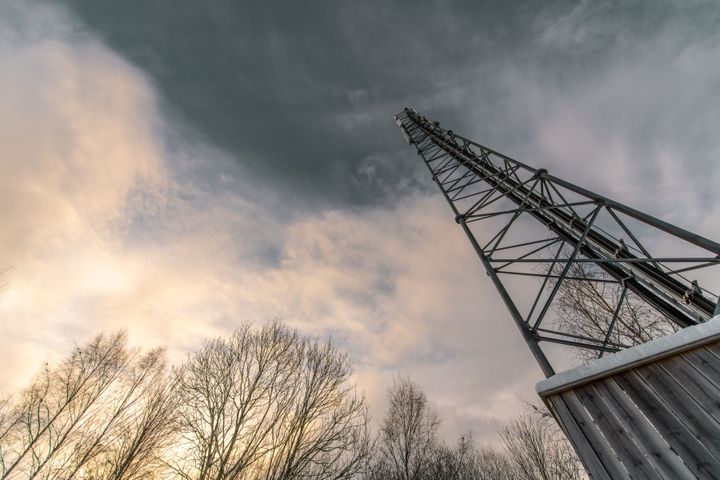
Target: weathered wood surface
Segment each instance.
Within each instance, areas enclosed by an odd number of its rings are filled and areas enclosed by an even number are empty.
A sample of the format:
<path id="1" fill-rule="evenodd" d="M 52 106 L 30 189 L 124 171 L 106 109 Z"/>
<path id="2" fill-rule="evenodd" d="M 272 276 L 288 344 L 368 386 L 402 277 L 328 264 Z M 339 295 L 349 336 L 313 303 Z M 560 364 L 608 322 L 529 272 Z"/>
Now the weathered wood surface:
<path id="1" fill-rule="evenodd" d="M 645 345 L 619 353 L 615 359 L 606 359 L 557 375 L 538 384 L 538 392 L 571 441 L 593 479 L 720 479 L 720 316 L 705 324 L 679 332 L 651 345 Z"/>

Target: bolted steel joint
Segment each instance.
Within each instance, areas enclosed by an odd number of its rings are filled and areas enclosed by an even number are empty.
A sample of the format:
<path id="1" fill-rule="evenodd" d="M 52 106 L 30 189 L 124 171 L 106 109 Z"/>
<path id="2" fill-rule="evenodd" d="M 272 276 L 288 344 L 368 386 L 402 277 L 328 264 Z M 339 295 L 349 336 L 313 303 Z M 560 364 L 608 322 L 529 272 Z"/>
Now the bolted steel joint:
<path id="1" fill-rule="evenodd" d="M 544 178 L 548 173 L 547 169 L 541 168 L 536 171 L 534 175 L 534 178 Z"/>

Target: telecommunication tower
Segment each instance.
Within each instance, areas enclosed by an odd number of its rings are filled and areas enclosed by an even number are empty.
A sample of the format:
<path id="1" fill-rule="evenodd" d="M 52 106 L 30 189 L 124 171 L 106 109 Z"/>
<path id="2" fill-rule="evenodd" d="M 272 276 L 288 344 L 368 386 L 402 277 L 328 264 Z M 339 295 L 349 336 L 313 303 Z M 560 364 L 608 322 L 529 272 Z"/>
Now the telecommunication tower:
<path id="1" fill-rule="evenodd" d="M 444 128 L 408 107 L 395 118 L 407 142 L 415 146 L 467 237 L 546 377 L 554 375 L 555 371 L 544 348 L 551 343 L 580 349 L 584 354 L 616 352 L 651 339 L 659 334 L 703 323 L 719 313 L 718 295 L 705 288 L 719 279 L 720 244 L 552 175 L 545 170 L 531 167 Z"/>

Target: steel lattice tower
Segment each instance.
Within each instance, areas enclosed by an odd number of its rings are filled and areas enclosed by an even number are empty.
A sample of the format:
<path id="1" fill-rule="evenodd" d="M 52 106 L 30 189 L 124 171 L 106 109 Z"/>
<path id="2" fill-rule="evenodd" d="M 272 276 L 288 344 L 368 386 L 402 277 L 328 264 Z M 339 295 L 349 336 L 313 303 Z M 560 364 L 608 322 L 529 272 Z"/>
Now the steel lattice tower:
<path id="1" fill-rule="evenodd" d="M 445 129 L 411 109 L 407 108 L 395 117 L 407 141 L 416 148 L 453 211 L 456 221 L 464 231 L 545 375 L 549 377 L 555 373 L 541 344 L 553 343 L 595 352 L 600 356 L 646 341 L 663 329 L 658 326 L 665 324 L 670 331 L 706 321 L 719 313 L 718 295 L 703 287 L 720 281 L 720 244 L 663 221 L 549 174 L 546 170 L 533 168 Z M 576 322 L 573 315 L 584 318 Z"/>

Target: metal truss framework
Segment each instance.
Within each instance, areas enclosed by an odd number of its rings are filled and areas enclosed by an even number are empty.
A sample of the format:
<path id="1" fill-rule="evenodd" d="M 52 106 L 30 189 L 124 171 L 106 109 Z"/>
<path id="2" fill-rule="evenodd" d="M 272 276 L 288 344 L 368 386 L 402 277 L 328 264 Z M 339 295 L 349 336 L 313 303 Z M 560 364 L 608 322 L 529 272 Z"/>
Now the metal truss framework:
<path id="1" fill-rule="evenodd" d="M 640 312 L 649 312 L 678 329 L 706 321 L 719 313 L 718 296 L 700 285 L 719 280 L 720 244 L 553 176 L 543 169 L 535 169 L 445 129 L 408 107 L 395 118 L 407 142 L 415 146 L 447 201 L 524 338 L 545 375 L 550 376 L 555 373 L 540 343 L 548 342 L 597 352 L 599 356 L 631 346 L 621 334 L 620 324 L 631 305 L 642 304 Z M 568 323 L 558 319 L 558 299 L 580 282 L 603 287 L 603 295 L 598 297 L 610 315 L 587 332 L 567 327 Z"/>

